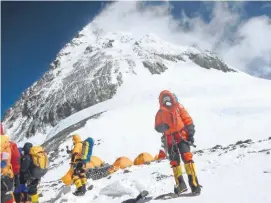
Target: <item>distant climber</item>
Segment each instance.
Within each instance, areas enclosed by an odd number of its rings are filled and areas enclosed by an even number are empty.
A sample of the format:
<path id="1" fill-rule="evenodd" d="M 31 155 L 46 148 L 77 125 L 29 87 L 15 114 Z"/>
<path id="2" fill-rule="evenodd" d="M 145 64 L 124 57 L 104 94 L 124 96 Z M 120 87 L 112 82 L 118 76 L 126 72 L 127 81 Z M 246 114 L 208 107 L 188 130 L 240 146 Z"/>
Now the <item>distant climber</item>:
<path id="1" fill-rule="evenodd" d="M 25 143 L 22 150 L 23 154 L 23 155 L 21 159 L 20 180 L 20 184 L 22 191 L 28 191 L 32 203 L 38 203 L 39 201 L 38 190 L 38 186 L 42 177 L 45 175 L 48 169 L 48 157 L 46 153 L 42 147 L 40 146 L 35 146 L 34 147 L 32 143 L 26 142 L 28 143 Z"/>
<path id="2" fill-rule="evenodd" d="M 25 203 L 29 202 L 28 189 L 24 180 L 24 175 L 22 171 L 20 169 L 19 176 L 19 188 L 17 185 L 17 188 L 15 185 L 14 190 L 14 194 L 15 202 L 18 203 Z M 19 149 L 20 157 L 21 157 L 20 162 L 23 157 L 23 149 L 21 148 L 17 148 Z M 15 182 L 18 186 L 18 183 L 17 184 L 15 180 Z"/>
<path id="3" fill-rule="evenodd" d="M 1 151 L 3 148 L 3 153 L 4 155 L 6 151 L 7 152 L 9 153 L 9 159 L 4 161 L 2 162 L 10 164 L 12 171 L 14 177 L 12 181 L 14 184 L 14 188 L 19 188 L 20 181 L 19 181 L 20 163 L 20 153 L 16 143 L 10 140 L 9 139 L 5 134 L 5 132 L 2 123 L 0 123 L 1 142 L 2 145 L 2 138 L 3 140 L 3 147 L 1 147 Z M 4 184 L 9 185 L 1 181 L 1 185 L 6 185 Z M 5 144 L 8 140 L 9 144 Z M 3 186 L 2 188 L 7 188 Z M 10 192 L 12 192 L 11 190 Z"/>
<path id="4" fill-rule="evenodd" d="M 4 203 L 13 203 L 13 186 L 14 174 L 12 169 L 11 160 L 11 149 L 9 140 L 8 136 L 4 135 L 3 136 L 3 132 L 1 129 L 1 141 L 0 150 L 1 172 L 1 202 Z"/>
<path id="5" fill-rule="evenodd" d="M 90 160 L 92 153 L 94 142 L 92 138 L 88 138 L 84 141 L 81 140 L 80 136 L 76 134 L 72 136 L 73 144 L 73 149 L 71 150 L 70 151 L 67 147 L 67 153 L 72 155 L 71 156 L 71 166 L 73 169 L 73 173 L 72 178 L 75 185 L 77 189 L 73 194 L 76 196 L 81 196 L 85 194 L 86 192 L 86 185 L 87 181 L 86 176 L 86 165 Z"/>
<path id="6" fill-rule="evenodd" d="M 11 156 L 11 163 L 14 175 L 14 188 L 15 190 L 19 188 L 20 186 L 20 181 L 19 177 L 20 171 L 20 161 L 21 155 L 18 148 L 16 143 L 11 141 L 10 140 Z"/>
<path id="7" fill-rule="evenodd" d="M 180 194 L 187 191 L 187 187 L 183 178 L 181 165 L 180 164 L 180 154 L 184 164 L 185 169 L 188 176 L 189 184 L 193 194 L 200 194 L 201 188 L 197 178 L 193 159 L 192 158 L 193 156 L 190 150 L 190 145 L 194 143 L 195 126 L 192 119 L 186 110 L 178 101 L 176 95 L 167 90 L 163 90 L 160 94 L 159 98 L 160 108 L 157 113 L 155 119 L 155 130 L 158 132 L 163 134 L 161 141 L 166 145 L 166 148 L 169 154 L 170 163 L 173 169 L 174 176 L 176 184 L 173 191 L 177 194 Z"/>

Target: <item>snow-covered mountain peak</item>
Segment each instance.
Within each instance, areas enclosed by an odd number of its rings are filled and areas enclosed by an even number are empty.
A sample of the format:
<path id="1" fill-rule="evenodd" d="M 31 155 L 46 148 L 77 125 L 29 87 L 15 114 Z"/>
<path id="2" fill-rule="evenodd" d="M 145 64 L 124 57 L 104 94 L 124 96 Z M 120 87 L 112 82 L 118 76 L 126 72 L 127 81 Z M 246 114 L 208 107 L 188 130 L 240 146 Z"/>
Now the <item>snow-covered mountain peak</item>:
<path id="1" fill-rule="evenodd" d="M 55 60 L 50 64 L 49 69 L 43 76 L 23 93 L 21 97 L 6 114 L 3 121 L 8 133 L 12 136 L 13 139 L 20 140 L 36 135 L 42 136 L 48 132 L 63 119 L 83 109 L 112 98 L 117 93 L 118 89 L 126 80 L 126 78 L 132 75 L 137 75 L 139 80 L 145 75 L 154 75 L 161 74 L 177 64 L 182 65 L 186 63 L 193 63 L 206 69 L 216 69 L 225 72 L 231 72 L 235 71 L 214 54 L 191 47 L 179 46 L 168 42 L 151 33 L 143 36 L 136 36 L 132 33 L 124 32 L 105 32 L 97 27 L 94 23 L 90 23 L 71 40 L 57 55 Z"/>

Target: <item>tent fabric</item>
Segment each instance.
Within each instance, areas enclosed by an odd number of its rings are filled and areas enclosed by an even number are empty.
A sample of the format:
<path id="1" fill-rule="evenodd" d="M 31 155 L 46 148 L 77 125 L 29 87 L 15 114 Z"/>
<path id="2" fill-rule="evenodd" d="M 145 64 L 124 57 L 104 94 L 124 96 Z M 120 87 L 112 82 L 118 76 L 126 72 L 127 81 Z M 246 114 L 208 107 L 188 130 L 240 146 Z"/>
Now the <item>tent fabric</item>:
<path id="1" fill-rule="evenodd" d="M 140 165 L 148 163 L 154 160 L 154 159 L 151 154 L 150 154 L 146 152 L 139 154 L 135 160 L 134 161 L 134 165 Z"/>
<path id="2" fill-rule="evenodd" d="M 96 156 L 92 156 L 90 162 L 89 161 L 86 165 L 86 169 L 94 168 L 101 167 L 104 163 L 100 158 Z"/>
<path id="3" fill-rule="evenodd" d="M 61 178 L 62 182 L 66 185 L 71 185 L 73 182 L 72 178 L 73 174 L 73 170 L 70 168 L 68 172 Z"/>
<path id="4" fill-rule="evenodd" d="M 159 154 L 156 155 L 154 159 L 157 160 L 165 159 L 166 157 L 166 155 L 164 151 L 162 149 L 161 151 L 160 149 Z"/>
<path id="5" fill-rule="evenodd" d="M 123 169 L 133 165 L 133 163 L 129 158 L 125 157 L 119 157 L 113 164 L 114 167 Z"/>
<path id="6" fill-rule="evenodd" d="M 113 165 L 109 170 L 108 169 L 109 173 L 113 173 L 120 169 L 124 169 L 133 165 L 133 163 L 129 158 L 125 157 L 119 157 L 113 164 Z"/>

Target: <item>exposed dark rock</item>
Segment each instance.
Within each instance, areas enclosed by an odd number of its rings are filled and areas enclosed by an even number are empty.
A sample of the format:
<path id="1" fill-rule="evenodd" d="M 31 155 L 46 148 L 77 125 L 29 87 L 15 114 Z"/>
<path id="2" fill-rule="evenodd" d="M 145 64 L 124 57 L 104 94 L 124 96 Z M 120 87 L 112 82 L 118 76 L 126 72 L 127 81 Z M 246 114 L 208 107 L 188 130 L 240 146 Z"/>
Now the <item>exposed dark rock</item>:
<path id="1" fill-rule="evenodd" d="M 212 148 L 213 149 L 222 149 L 222 146 L 221 145 L 217 145 Z"/>
<path id="2" fill-rule="evenodd" d="M 103 48 L 112 48 L 113 46 L 113 44 L 114 40 L 109 40 L 108 42 L 103 44 Z"/>
<path id="3" fill-rule="evenodd" d="M 236 72 L 236 71 L 230 68 L 219 58 L 213 54 L 212 55 L 211 53 L 207 51 L 202 53 L 196 54 L 190 52 L 185 54 L 188 55 L 189 59 L 191 60 L 198 65 L 204 68 L 209 69 L 215 69 L 220 70 L 224 72 Z"/>
<path id="4" fill-rule="evenodd" d="M 163 54 L 154 54 L 157 56 L 161 57 L 161 58 L 166 60 L 175 62 L 180 61 L 185 61 L 185 60 L 182 55 L 177 55 Z"/>
<path id="5" fill-rule="evenodd" d="M 75 37 L 76 38 L 80 38 L 84 36 L 85 35 L 81 33 L 77 33 Z"/>
<path id="6" fill-rule="evenodd" d="M 168 69 L 164 64 L 160 62 L 152 63 L 148 61 L 143 61 L 143 63 L 144 67 L 148 69 L 152 74 L 160 74 L 164 72 Z"/>
<path id="7" fill-rule="evenodd" d="M 93 51 L 93 47 L 91 46 L 87 46 L 84 52 L 84 54 L 88 54 L 92 52 Z"/>
<path id="8" fill-rule="evenodd" d="M 151 174 L 156 174 L 156 181 L 160 181 L 164 179 L 166 179 L 174 176 L 172 175 L 166 175 L 156 172 Z"/>
<path id="9" fill-rule="evenodd" d="M 240 148 L 247 148 L 248 146 L 244 144 L 242 144 L 241 143 Z"/>
<path id="10" fill-rule="evenodd" d="M 203 150 L 199 150 L 194 152 L 196 154 L 201 154 L 205 152 Z"/>
<path id="11" fill-rule="evenodd" d="M 172 175 L 165 175 L 161 174 L 161 175 L 156 177 L 156 181 L 160 181 L 164 179 L 166 179 L 172 177 Z"/>
<path id="12" fill-rule="evenodd" d="M 263 149 L 257 152 L 263 153 L 261 152 L 269 152 L 271 149 Z"/>
<path id="13" fill-rule="evenodd" d="M 251 139 L 247 139 L 247 140 L 235 142 L 237 143 L 234 145 L 239 145 L 247 143 L 248 144 L 252 143 L 252 140 Z"/>
<path id="14" fill-rule="evenodd" d="M 132 171 L 125 169 L 123 172 L 124 174 L 129 173 Z"/>

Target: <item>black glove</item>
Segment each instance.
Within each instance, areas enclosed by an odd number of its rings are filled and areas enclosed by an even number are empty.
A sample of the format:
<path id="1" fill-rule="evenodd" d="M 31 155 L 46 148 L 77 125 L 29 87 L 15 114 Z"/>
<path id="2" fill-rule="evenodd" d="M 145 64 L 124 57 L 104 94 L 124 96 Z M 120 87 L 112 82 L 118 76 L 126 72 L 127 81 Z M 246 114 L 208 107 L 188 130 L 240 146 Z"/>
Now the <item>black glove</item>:
<path id="1" fill-rule="evenodd" d="M 20 184 L 20 180 L 19 175 L 15 175 L 14 178 L 14 186 L 15 190 L 19 190 Z"/>
<path id="2" fill-rule="evenodd" d="M 193 144 L 194 142 L 194 137 L 193 136 L 189 136 L 188 139 L 189 142 Z"/>
<path id="3" fill-rule="evenodd" d="M 188 141 L 192 143 L 193 145 L 194 141 L 195 128 L 194 124 L 193 124 L 186 126 L 186 128 L 188 135 Z"/>
<path id="4" fill-rule="evenodd" d="M 72 152 L 73 151 L 69 150 L 68 146 L 66 146 L 66 150 L 67 154 L 71 154 Z"/>

